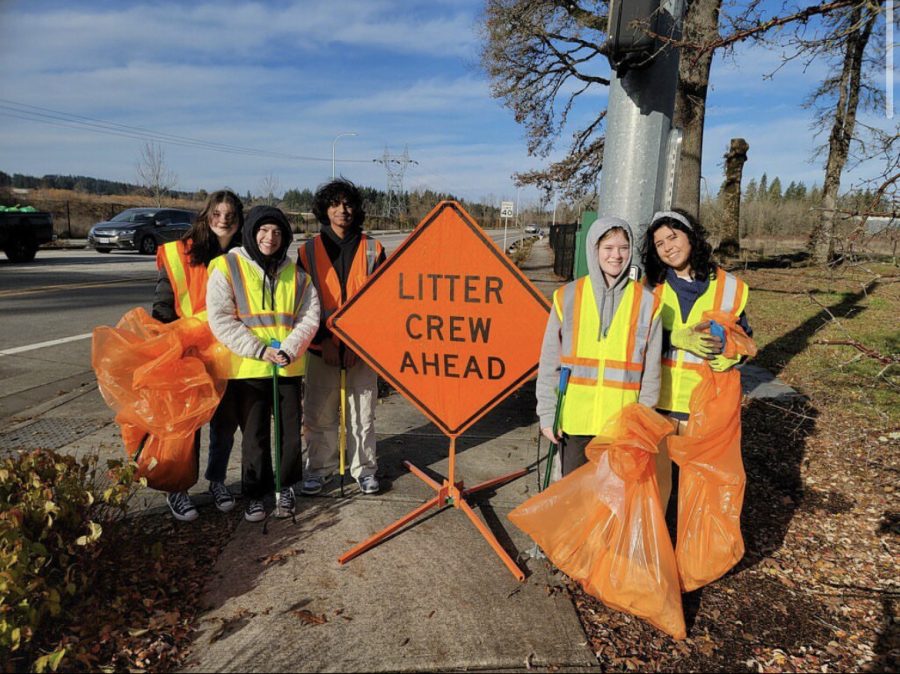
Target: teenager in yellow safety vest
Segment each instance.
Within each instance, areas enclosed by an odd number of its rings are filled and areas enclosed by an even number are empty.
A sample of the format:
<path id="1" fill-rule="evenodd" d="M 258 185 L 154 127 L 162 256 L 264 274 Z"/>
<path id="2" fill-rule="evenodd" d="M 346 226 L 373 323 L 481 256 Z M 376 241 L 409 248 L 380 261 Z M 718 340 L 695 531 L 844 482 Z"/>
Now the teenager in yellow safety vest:
<path id="1" fill-rule="evenodd" d="M 657 408 L 677 421 L 678 431 L 682 433 L 691 410 L 689 405 L 692 392 L 701 380 L 701 372 L 707 365 L 717 372 L 727 370 L 739 362 L 739 358 L 730 359 L 720 354 L 724 344 L 709 332 L 709 322 L 701 320 L 705 311 L 715 310 L 731 313 L 748 335 L 753 336 L 744 312 L 748 298 L 748 286 L 737 277 L 715 266 L 711 259 L 711 249 L 703 229 L 695 219 L 680 211 L 656 212 L 647 230 L 644 251 L 644 264 L 647 282 L 660 300 L 664 336 L 660 395 Z"/>
<path id="2" fill-rule="evenodd" d="M 206 304 L 207 268 L 212 260 L 240 244 L 243 221 L 243 207 L 240 199 L 231 190 L 219 190 L 211 194 L 183 240 L 166 243 L 157 250 L 158 277 L 151 316 L 164 323 L 169 323 L 179 318 L 190 317 L 207 320 Z M 233 392 L 227 388 L 210 423 L 208 460 L 205 475 L 216 507 L 223 512 L 231 511 L 236 501 L 224 483 L 237 423 Z M 182 521 L 193 521 L 199 514 L 187 491 L 168 493 L 167 502 L 174 517 Z M 199 462 L 199 430 L 196 437 Z"/>
<path id="3" fill-rule="evenodd" d="M 661 332 L 657 299 L 641 284 L 629 279 L 633 237 L 629 225 L 619 217 L 601 217 L 588 230 L 586 243 L 588 274 L 556 290 L 543 341 L 537 380 L 537 413 L 543 435 L 553 442 L 560 442 L 561 455 L 560 472 L 564 476 L 586 462 L 584 450 L 591 439 L 602 431 L 607 421 L 627 404 L 639 402 L 650 407 L 656 406 L 659 388 Z M 561 411 L 559 437 L 554 434 L 553 423 L 557 396 L 556 390 L 561 367 L 568 367 L 571 372 Z M 668 466 L 669 474 L 659 474 L 660 490 L 668 493 L 671 467 L 669 461 L 658 461 L 658 469 Z"/>
<path id="4" fill-rule="evenodd" d="M 243 246 L 214 260 L 210 265 L 207 300 L 210 327 L 218 340 L 232 351 L 230 385 L 235 387 L 239 422 L 242 432 L 242 490 L 248 501 L 244 517 L 249 521 L 262 521 L 266 515 L 262 498 L 274 488 L 274 475 L 271 451 L 270 426 L 273 407 L 273 368 L 278 367 L 278 408 L 280 420 L 282 489 L 278 496 L 277 517 L 293 514 L 295 501 L 293 485 L 302 479 L 300 378 L 305 372 L 305 352 L 318 327 L 319 319 L 318 297 L 309 276 L 288 259 L 287 253 L 292 241 L 292 231 L 287 219 L 279 209 L 268 206 L 257 206 L 249 210 L 243 232 Z"/>

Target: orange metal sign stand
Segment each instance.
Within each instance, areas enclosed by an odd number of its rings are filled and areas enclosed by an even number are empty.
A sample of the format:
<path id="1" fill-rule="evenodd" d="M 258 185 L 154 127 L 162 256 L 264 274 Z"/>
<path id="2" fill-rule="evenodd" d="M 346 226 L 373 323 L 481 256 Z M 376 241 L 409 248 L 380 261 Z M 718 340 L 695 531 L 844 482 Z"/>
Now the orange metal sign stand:
<path id="1" fill-rule="evenodd" d="M 526 468 L 479 484 L 466 489 L 462 481 L 454 482 L 456 436 L 452 436 L 449 452 L 449 474 L 441 485 L 408 461 L 402 462 L 414 475 L 434 489 L 437 495 L 365 541 L 357 545 L 339 557 L 338 561 L 342 565 L 378 544 L 406 525 L 433 508 L 443 508 L 451 505 L 463 511 L 518 581 L 524 581 L 524 574 L 467 502 L 466 497 L 479 491 L 491 488 L 518 478 L 527 473 Z"/>
<path id="2" fill-rule="evenodd" d="M 427 416 L 450 438 L 449 475 L 440 484 L 408 461 L 403 464 L 437 493 L 432 499 L 338 558 L 341 565 L 363 553 L 429 510 L 451 506 L 462 510 L 517 579 L 524 580 L 524 575 L 465 499 L 470 495 L 525 475 L 523 469 L 466 489 L 455 477 L 456 438 L 536 372 L 541 342 L 550 307 L 544 298 L 458 203 L 446 200 L 437 205 L 398 249 L 338 311 L 331 321 L 333 332 Z"/>

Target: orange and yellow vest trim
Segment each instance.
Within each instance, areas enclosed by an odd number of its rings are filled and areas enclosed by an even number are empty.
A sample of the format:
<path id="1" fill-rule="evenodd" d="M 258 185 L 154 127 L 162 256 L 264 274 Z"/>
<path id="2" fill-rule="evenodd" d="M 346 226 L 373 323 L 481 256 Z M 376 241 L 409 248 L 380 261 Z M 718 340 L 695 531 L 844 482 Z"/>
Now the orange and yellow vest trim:
<path id="1" fill-rule="evenodd" d="M 267 346 L 274 340 L 283 342 L 291 332 L 302 303 L 304 294 L 310 285 L 310 277 L 293 262 L 285 265 L 276 279 L 274 307 L 263 308 L 261 301 L 264 281 L 263 272 L 257 266 L 236 253 L 229 253 L 216 258 L 210 263 L 209 271 L 218 270 L 226 276 L 232 286 L 238 319 Z M 272 376 L 272 364 L 263 360 L 242 357 L 232 353 L 229 379 L 267 378 Z M 306 352 L 286 367 L 279 369 L 279 376 L 301 376 L 305 374 L 307 357 Z"/>
<path id="2" fill-rule="evenodd" d="M 659 310 L 658 299 L 641 284 L 629 280 L 608 329 L 603 333 L 594 293 L 588 275 L 556 290 L 553 297 L 554 308 L 562 324 L 561 366 L 570 368 L 571 373 L 561 415 L 560 429 L 570 435 L 597 435 L 612 416 L 626 405 L 638 401 L 651 325 Z"/>
<path id="3" fill-rule="evenodd" d="M 179 240 L 166 243 L 157 250 L 157 269 L 165 268 L 167 276 L 173 289 L 176 313 L 180 318 L 191 317 L 207 320 L 206 303 L 206 290 L 208 278 L 207 266 L 190 264 L 189 247 L 190 241 Z"/>
<path id="4" fill-rule="evenodd" d="M 718 268 L 707 289 L 695 302 L 686 321 L 682 321 L 677 294 L 666 281 L 654 289 L 654 295 L 660 299 L 662 328 L 669 333 L 680 328 L 700 322 L 705 312 L 713 310 L 727 312 L 738 318 L 745 309 L 749 293 L 747 285 L 734 275 Z M 674 412 L 689 413 L 690 397 L 695 387 L 700 383 L 702 370 L 708 366 L 705 360 L 687 351 L 669 345 L 663 353 L 661 372 L 661 389 L 657 408 Z"/>

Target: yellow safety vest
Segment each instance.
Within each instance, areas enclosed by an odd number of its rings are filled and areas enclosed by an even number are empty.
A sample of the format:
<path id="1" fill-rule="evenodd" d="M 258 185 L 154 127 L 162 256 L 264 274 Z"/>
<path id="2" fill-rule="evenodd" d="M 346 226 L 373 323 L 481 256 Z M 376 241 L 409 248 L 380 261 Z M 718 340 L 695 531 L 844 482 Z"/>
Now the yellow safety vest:
<path id="1" fill-rule="evenodd" d="M 293 263 L 286 264 L 276 279 L 274 308 L 263 309 L 261 303 L 264 278 L 263 272 L 255 265 L 236 253 L 231 253 L 214 258 L 209 267 L 210 274 L 216 269 L 224 274 L 231 284 L 234 296 L 238 319 L 266 345 L 270 345 L 274 339 L 282 343 L 291 332 L 305 293 L 310 284 L 310 277 Z M 245 358 L 232 353 L 232 359 L 229 378 L 234 379 L 264 378 L 272 376 L 272 363 L 254 358 Z M 306 371 L 307 356 L 305 352 L 287 367 L 279 368 L 279 376 L 303 376 Z"/>
<path id="2" fill-rule="evenodd" d="M 179 317 L 195 317 L 205 321 L 207 317 L 205 301 L 205 293 L 208 276 L 206 266 L 191 266 L 186 242 L 182 240 L 165 243 L 157 252 L 157 268 L 165 268 L 169 280 L 173 290 L 176 312 Z"/>
<path id="3" fill-rule="evenodd" d="M 705 311 L 714 310 L 730 313 L 737 318 L 744 310 L 748 297 L 748 286 L 735 276 L 719 268 L 711 279 L 708 288 L 695 302 L 686 321 L 682 321 L 678 298 L 676 293 L 666 281 L 655 288 L 654 294 L 660 298 L 662 323 L 665 331 L 670 332 L 700 322 Z M 685 413 L 690 413 L 689 404 L 691 395 L 695 387 L 700 383 L 702 370 L 708 366 L 705 360 L 687 351 L 673 347 L 669 344 L 662 357 L 660 398 L 657 407 L 664 410 Z"/>
<path id="4" fill-rule="evenodd" d="M 554 306 L 562 326 L 561 366 L 571 368 L 571 373 L 561 413 L 561 430 L 570 435 L 597 435 L 612 416 L 626 405 L 638 400 L 651 324 L 658 311 L 658 300 L 640 284 L 629 280 L 605 337 L 601 333 L 601 322 L 589 277 L 585 276 L 558 289 L 554 294 Z"/>

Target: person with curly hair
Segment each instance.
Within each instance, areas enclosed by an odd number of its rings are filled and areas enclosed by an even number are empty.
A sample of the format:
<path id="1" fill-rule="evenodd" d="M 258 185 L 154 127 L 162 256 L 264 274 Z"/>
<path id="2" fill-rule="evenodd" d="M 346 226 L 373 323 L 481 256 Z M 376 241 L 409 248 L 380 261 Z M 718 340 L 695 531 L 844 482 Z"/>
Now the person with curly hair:
<path id="1" fill-rule="evenodd" d="M 647 283 L 660 298 L 663 329 L 663 353 L 660 397 L 656 408 L 677 422 L 677 432 L 683 432 L 690 414 L 689 404 L 692 392 L 700 381 L 700 368 L 706 360 L 714 371 L 722 372 L 738 364 L 739 358 L 730 359 L 722 355 L 723 344 L 720 338 L 711 334 L 709 321 L 701 320 L 704 312 L 714 310 L 732 313 L 748 336 L 753 336 L 745 312 L 748 295 L 747 285 L 735 276 L 717 266 L 712 260 L 712 248 L 700 223 L 684 211 L 674 210 L 655 213 L 647 230 L 644 241 L 643 260 Z"/>
<path id="2" fill-rule="evenodd" d="M 328 328 L 327 320 L 355 294 L 386 258 L 382 244 L 362 231 L 365 215 L 360 191 L 351 181 L 341 178 L 329 182 L 316 189 L 312 211 L 321 225 L 320 234 L 305 242 L 298 250 L 298 264 L 310 275 L 319 295 L 321 306 L 319 328 L 309 348 L 309 360 L 304 393 L 304 435 L 307 453 L 302 493 L 312 495 L 320 493 L 339 467 L 339 431 L 342 388 L 347 411 L 347 452 L 350 472 L 364 494 L 375 494 L 381 489 L 377 478 L 376 443 L 374 421 L 377 398 L 377 374 Z M 346 386 L 341 387 L 342 374 Z"/>
<path id="3" fill-rule="evenodd" d="M 196 317 L 207 321 L 206 294 L 208 275 L 207 267 L 213 259 L 240 245 L 243 222 L 243 205 L 238 195 L 224 188 L 210 194 L 203 208 L 193 222 L 191 228 L 181 240 L 166 243 L 157 250 L 158 275 L 151 315 L 165 324 L 183 317 Z M 210 423 L 209 440 L 209 452 L 205 477 L 209 482 L 209 490 L 218 509 L 226 513 L 235 506 L 235 498 L 224 484 L 237 424 L 233 389 L 229 385 Z M 200 516 L 188 493 L 184 491 L 167 494 L 167 502 L 174 517 L 181 521 L 192 521 Z M 199 430 L 196 439 L 199 448 Z"/>

